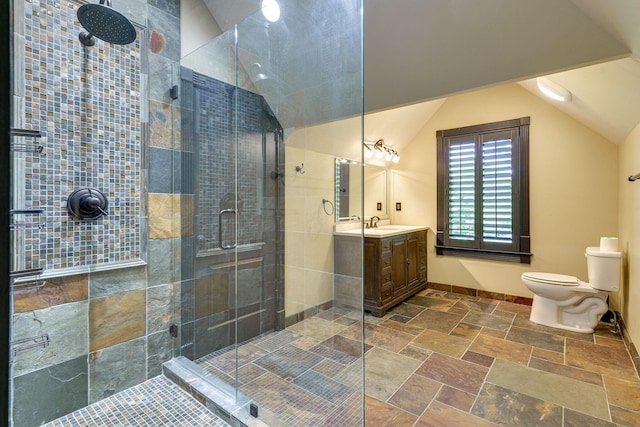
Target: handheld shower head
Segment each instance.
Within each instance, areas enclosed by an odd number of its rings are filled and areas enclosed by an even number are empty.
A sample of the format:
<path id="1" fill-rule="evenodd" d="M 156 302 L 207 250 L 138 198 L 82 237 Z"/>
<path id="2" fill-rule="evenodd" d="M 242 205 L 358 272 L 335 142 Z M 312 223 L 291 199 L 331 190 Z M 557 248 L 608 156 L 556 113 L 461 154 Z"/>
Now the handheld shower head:
<path id="1" fill-rule="evenodd" d="M 111 8 L 111 0 L 100 0 L 100 4 L 86 4 L 81 6 L 77 12 L 77 17 L 82 26 L 88 31 L 88 34 L 84 32 L 80 34 L 80 41 L 87 46 L 92 46 L 95 42 L 93 36 L 110 43 L 125 45 L 133 42 L 136 38 L 136 31 L 134 26 L 125 16 Z"/>

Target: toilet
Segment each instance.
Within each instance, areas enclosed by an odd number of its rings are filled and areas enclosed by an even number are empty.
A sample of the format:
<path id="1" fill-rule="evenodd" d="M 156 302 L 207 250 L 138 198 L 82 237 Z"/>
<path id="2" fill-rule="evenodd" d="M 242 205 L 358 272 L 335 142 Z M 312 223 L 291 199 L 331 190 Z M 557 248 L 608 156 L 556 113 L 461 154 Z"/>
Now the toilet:
<path id="1" fill-rule="evenodd" d="M 575 277 L 558 274 L 538 272 L 531 272 L 523 273 L 521 277 L 523 283 L 534 295 L 530 319 L 534 323 L 556 328 L 583 333 L 592 333 L 597 325 L 602 315 L 608 311 L 607 297 L 609 292 L 618 290 L 620 277 L 621 253 L 617 251 L 617 238 L 602 238 L 600 247 L 587 247 L 586 252 L 589 283 L 583 282 Z"/>

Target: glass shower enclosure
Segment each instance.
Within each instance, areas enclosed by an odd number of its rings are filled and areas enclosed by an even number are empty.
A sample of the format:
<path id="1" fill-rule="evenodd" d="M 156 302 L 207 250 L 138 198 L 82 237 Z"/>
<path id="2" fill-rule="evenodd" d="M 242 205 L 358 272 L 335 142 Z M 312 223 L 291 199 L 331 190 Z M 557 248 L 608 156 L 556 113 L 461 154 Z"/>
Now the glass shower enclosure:
<path id="1" fill-rule="evenodd" d="M 355 236 L 349 253 L 334 253 L 334 228 L 336 217 L 336 158 L 352 161 L 351 175 L 362 175 L 363 72 L 361 0 L 292 0 L 207 2 L 222 33 L 181 59 L 180 40 L 195 32 L 211 33 L 196 22 L 181 23 L 180 1 L 118 1 L 114 8 L 131 17 L 138 36 L 131 44 L 119 45 L 100 40 L 90 46 L 82 43 L 77 11 L 91 0 L 11 0 L 12 68 L 11 150 L 10 211 L 11 233 L 9 286 L 8 393 L 8 424 L 14 427 L 35 427 L 102 402 L 124 391 L 153 380 L 164 374 L 191 391 L 209 390 L 212 394 L 196 394 L 197 399 L 222 408 L 248 425 L 254 416 L 269 426 L 364 426 L 364 321 L 362 303 L 362 236 Z M 171 375 L 176 366 L 206 386 L 202 390 Z M 231 22 L 223 9 L 236 10 L 253 3 L 253 13 Z M 349 274 L 335 274 L 335 262 L 349 258 Z M 363 218 L 362 203 L 349 209 L 353 218 Z M 89 217 L 76 209 L 83 203 L 93 208 Z M 364 189 L 350 188 L 353 196 Z"/>
<path id="2" fill-rule="evenodd" d="M 362 277 L 349 278 L 347 293 L 339 286 L 345 280 L 334 274 L 333 232 L 335 213 L 335 158 L 362 161 L 362 86 L 361 7 L 360 2 L 335 0 L 319 2 L 280 1 L 277 18 L 262 8 L 180 61 L 180 125 L 182 190 L 193 202 L 182 208 L 181 271 L 182 275 L 180 357 L 176 360 L 202 375 L 239 405 L 251 406 L 267 424 L 302 425 L 362 425 L 364 418 Z"/>

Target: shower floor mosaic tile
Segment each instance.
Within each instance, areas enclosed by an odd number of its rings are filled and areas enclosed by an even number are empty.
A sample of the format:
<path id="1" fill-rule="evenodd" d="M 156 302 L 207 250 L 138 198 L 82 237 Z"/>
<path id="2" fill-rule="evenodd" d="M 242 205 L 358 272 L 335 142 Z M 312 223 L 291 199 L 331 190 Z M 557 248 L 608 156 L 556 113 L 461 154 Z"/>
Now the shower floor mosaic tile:
<path id="1" fill-rule="evenodd" d="M 389 311 L 383 318 L 365 315 L 365 414 L 367 426 L 567 426 L 640 426 L 640 380 L 624 343 L 620 337 L 610 333 L 611 325 L 601 324 L 594 334 L 582 334 L 540 326 L 529 321 L 530 306 L 434 290 L 425 290 Z M 257 338 L 240 346 L 238 373 L 241 392 L 278 417 L 286 426 L 361 426 L 360 339 L 362 328 L 358 313 L 333 308 L 281 331 Z M 235 350 L 222 350 L 195 361 L 205 370 L 228 382 L 233 383 Z"/>
<path id="2" fill-rule="evenodd" d="M 229 425 L 207 409 L 173 382 L 163 376 L 158 376 L 138 385 L 46 424 L 45 427 L 89 427 L 112 426 L 125 427 L 180 426 L 225 427 Z"/>

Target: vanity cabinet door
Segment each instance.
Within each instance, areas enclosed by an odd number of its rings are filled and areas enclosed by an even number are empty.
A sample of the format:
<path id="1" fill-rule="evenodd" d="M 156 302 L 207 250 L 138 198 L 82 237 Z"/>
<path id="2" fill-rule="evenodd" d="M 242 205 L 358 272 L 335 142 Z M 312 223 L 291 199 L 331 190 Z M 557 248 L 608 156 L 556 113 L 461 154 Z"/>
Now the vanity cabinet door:
<path id="1" fill-rule="evenodd" d="M 406 267 L 407 259 L 407 242 L 405 236 L 400 237 L 402 238 L 396 238 L 392 240 L 392 248 L 391 271 L 393 285 L 394 295 L 399 295 L 404 293 L 406 289 L 407 281 Z"/>
<path id="2" fill-rule="evenodd" d="M 406 244 L 407 246 L 406 269 L 406 280 L 407 286 L 411 286 L 415 284 L 418 280 L 419 258 L 419 243 L 417 234 L 410 234 L 407 238 Z"/>

